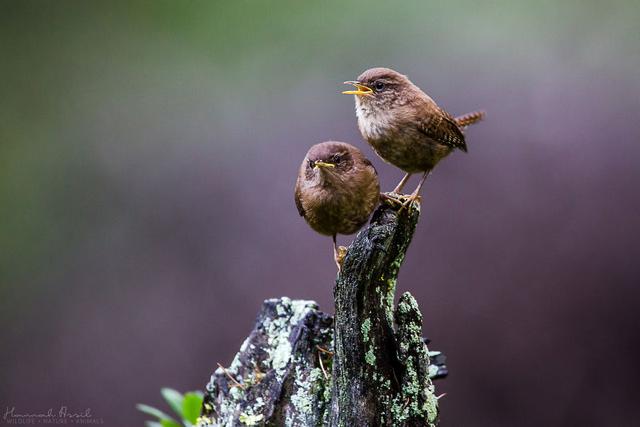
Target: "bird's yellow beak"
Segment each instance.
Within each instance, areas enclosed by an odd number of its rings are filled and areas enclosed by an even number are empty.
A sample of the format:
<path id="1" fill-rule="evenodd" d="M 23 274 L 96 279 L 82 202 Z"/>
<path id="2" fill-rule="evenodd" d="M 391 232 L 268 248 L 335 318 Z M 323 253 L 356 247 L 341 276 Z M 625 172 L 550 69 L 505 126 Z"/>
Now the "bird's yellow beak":
<path id="1" fill-rule="evenodd" d="M 342 94 L 357 95 L 368 95 L 373 93 L 373 90 L 365 85 L 361 84 L 360 82 L 354 81 L 345 81 L 344 84 L 349 84 L 354 86 L 357 90 L 355 90 L 343 91 Z"/>
<path id="2" fill-rule="evenodd" d="M 333 168 L 336 166 L 333 164 L 320 161 L 316 161 L 314 164 L 314 169 L 319 168 L 317 167 L 329 168 Z"/>

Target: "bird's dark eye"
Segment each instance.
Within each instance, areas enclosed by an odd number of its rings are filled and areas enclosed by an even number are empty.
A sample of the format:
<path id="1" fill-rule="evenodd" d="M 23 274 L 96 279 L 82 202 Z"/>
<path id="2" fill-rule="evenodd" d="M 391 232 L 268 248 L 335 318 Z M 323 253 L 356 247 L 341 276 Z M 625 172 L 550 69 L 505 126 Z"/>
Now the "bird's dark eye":
<path id="1" fill-rule="evenodd" d="M 334 154 L 331 158 L 331 162 L 335 164 L 340 163 L 342 160 L 342 155 L 340 154 Z"/>
<path id="2" fill-rule="evenodd" d="M 382 81 L 377 81 L 374 83 L 374 87 L 376 91 L 382 91 L 384 89 L 385 85 Z"/>

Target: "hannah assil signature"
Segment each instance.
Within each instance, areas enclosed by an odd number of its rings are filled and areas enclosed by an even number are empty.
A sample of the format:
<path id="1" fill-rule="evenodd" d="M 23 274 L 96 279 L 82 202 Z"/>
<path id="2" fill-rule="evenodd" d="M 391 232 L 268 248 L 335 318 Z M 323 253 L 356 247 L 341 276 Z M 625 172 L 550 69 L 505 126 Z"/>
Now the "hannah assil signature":
<path id="1" fill-rule="evenodd" d="M 79 411 L 74 411 L 63 405 L 56 409 L 50 406 L 46 411 L 38 412 L 18 412 L 15 406 L 5 407 L 2 419 L 5 423 L 19 425 L 42 424 L 104 424 L 103 418 L 96 418 L 92 413 L 91 408 L 87 408 Z"/>

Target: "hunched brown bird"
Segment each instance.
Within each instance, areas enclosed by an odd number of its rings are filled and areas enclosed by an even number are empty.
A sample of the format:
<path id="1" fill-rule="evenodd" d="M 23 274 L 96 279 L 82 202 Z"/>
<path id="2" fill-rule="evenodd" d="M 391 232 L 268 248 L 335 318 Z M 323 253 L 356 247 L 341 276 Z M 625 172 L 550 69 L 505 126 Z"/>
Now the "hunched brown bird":
<path id="1" fill-rule="evenodd" d="M 409 203 L 419 198 L 420 189 L 431 171 L 439 161 L 456 149 L 467 151 L 463 129 L 484 118 L 484 112 L 478 111 L 455 118 L 439 107 L 432 99 L 405 76 L 389 68 L 371 68 L 362 73 L 356 81 L 348 81 L 344 83 L 353 85 L 357 89 L 342 92 L 354 95 L 359 130 L 364 138 L 382 159 L 402 169 L 406 174 L 393 191 L 398 195 L 413 173 L 424 172 L 416 189 L 409 197 L 405 203 Z"/>
<path id="2" fill-rule="evenodd" d="M 380 191 L 377 173 L 370 161 L 366 159 L 360 150 L 348 143 L 329 141 L 311 146 L 300 167 L 295 188 L 295 202 L 299 213 L 316 232 L 333 237 L 334 259 L 340 271 L 345 249 L 337 247 L 336 234 L 353 234 L 365 224 L 379 201 Z"/>

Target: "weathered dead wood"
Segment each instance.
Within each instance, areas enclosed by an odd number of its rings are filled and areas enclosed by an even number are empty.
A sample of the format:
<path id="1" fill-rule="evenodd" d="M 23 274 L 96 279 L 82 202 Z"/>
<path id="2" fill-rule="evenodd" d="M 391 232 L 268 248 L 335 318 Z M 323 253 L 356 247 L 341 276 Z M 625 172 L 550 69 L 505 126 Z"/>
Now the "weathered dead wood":
<path id="1" fill-rule="evenodd" d="M 358 234 L 348 250 L 334 289 L 335 318 L 320 312 L 313 301 L 293 301 L 287 298 L 267 300 L 258 316 L 255 327 L 229 367 L 215 370 L 207 387 L 200 425 L 239 426 L 245 425 L 294 426 L 421 426 L 437 424 L 438 407 L 432 379 L 446 376 L 447 371 L 442 353 L 428 351 L 421 332 L 422 317 L 415 300 L 409 293 L 404 293 L 394 308 L 396 279 L 419 218 L 419 204 L 399 213 L 396 206 L 384 203 L 376 210 L 369 225 Z M 435 360 L 430 363 L 429 354 Z"/>

